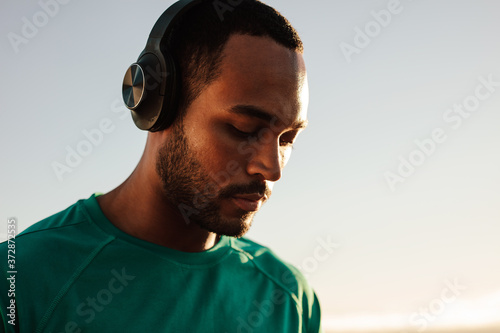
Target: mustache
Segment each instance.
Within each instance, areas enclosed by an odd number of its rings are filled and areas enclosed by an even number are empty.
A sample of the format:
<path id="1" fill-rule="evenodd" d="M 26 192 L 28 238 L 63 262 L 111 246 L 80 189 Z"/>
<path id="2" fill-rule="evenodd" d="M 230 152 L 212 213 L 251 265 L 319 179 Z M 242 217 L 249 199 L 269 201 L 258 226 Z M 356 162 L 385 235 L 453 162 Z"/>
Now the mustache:
<path id="1" fill-rule="evenodd" d="M 220 191 L 219 196 L 221 198 L 229 198 L 241 194 L 252 194 L 257 193 L 264 196 L 269 199 L 272 191 L 265 183 L 258 181 L 254 181 L 250 183 L 242 185 L 235 184 L 233 185 L 229 185 Z"/>

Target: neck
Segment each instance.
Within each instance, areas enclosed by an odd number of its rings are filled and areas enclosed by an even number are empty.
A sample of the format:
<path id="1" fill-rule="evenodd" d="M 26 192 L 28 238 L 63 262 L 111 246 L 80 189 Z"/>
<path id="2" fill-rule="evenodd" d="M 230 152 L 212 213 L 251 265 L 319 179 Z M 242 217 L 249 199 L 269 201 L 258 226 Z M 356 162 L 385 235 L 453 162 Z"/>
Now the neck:
<path id="1" fill-rule="evenodd" d="M 203 229 L 193 223 L 187 223 L 177 207 L 166 198 L 154 166 L 154 159 L 145 152 L 137 167 L 127 180 L 115 189 L 104 195 L 97 197 L 98 202 L 104 214 L 115 226 L 128 234 L 140 239 L 176 250 L 187 252 L 199 252 L 207 250 L 216 245 L 219 239 L 218 235 Z"/>

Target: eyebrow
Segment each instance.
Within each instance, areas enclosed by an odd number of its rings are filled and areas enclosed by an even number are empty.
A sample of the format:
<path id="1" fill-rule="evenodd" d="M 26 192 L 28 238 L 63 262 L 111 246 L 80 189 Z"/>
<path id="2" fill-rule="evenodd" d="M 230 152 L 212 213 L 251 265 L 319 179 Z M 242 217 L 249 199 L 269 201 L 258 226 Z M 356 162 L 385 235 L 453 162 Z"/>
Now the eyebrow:
<path id="1" fill-rule="evenodd" d="M 229 109 L 230 112 L 246 116 L 260 119 L 265 121 L 270 122 L 277 117 L 262 109 L 255 106 L 249 105 L 236 105 Z M 294 121 L 290 126 L 290 128 L 297 129 L 305 129 L 309 121 L 305 120 L 301 121 Z"/>

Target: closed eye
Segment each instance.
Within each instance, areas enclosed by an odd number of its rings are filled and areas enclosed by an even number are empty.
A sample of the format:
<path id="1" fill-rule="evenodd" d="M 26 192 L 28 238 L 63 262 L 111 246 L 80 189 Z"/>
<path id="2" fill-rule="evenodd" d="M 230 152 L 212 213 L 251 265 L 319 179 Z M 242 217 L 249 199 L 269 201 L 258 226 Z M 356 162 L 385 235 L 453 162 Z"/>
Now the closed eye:
<path id="1" fill-rule="evenodd" d="M 231 124 L 227 124 L 230 131 L 235 137 L 242 139 L 246 139 L 255 138 L 259 137 L 259 132 L 260 128 L 256 130 L 252 131 L 245 131 L 241 130 L 237 127 Z M 294 130 L 282 134 L 280 137 L 280 146 L 287 148 L 292 148 L 298 133 L 298 131 Z"/>
<path id="2" fill-rule="evenodd" d="M 252 136 L 256 133 L 254 132 L 249 132 L 243 131 L 239 129 L 233 125 L 229 125 L 230 130 L 235 134 L 238 136 L 243 138 L 247 138 Z"/>

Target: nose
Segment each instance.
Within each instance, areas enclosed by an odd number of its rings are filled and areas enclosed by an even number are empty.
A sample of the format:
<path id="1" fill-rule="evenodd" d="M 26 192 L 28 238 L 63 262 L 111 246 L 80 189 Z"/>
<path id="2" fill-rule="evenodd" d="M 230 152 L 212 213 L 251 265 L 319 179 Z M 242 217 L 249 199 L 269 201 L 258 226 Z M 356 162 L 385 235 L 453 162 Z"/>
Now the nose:
<path id="1" fill-rule="evenodd" d="M 264 180 L 275 182 L 280 179 L 282 175 L 283 161 L 284 157 L 280 151 L 280 147 L 278 142 L 271 142 L 264 145 L 257 145 L 254 156 L 249 161 L 247 165 L 247 172 L 251 175 L 259 175 Z"/>

